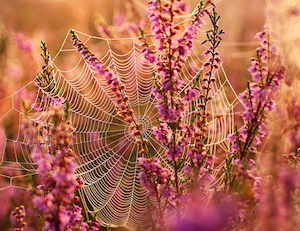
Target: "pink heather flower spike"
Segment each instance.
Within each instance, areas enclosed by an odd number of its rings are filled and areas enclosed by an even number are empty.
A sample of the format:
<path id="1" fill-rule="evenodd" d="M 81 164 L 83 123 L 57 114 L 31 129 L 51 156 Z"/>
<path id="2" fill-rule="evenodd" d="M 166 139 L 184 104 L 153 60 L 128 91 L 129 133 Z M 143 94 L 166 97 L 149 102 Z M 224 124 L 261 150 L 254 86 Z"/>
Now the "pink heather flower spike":
<path id="1" fill-rule="evenodd" d="M 134 117 L 133 112 L 129 104 L 128 97 L 125 92 L 125 87 L 120 80 L 112 71 L 105 68 L 99 59 L 97 59 L 93 53 L 82 43 L 73 30 L 70 31 L 72 36 L 73 46 L 76 47 L 77 51 L 81 53 L 83 57 L 95 71 L 106 79 L 107 85 L 111 86 L 111 91 L 115 94 L 116 98 L 115 102 L 118 107 L 118 115 L 122 117 L 126 123 L 131 124 L 132 130 L 132 134 L 136 139 L 136 143 L 141 145 L 140 155 L 147 153 L 147 140 L 143 138 L 140 127 Z"/>
<path id="2" fill-rule="evenodd" d="M 253 83 L 248 82 L 247 89 L 240 94 L 240 98 L 244 103 L 245 109 L 242 115 L 242 117 L 244 124 L 240 130 L 228 136 L 231 144 L 231 154 L 235 159 L 239 159 L 241 161 L 247 166 L 251 168 L 254 165 L 253 160 L 249 159 L 249 154 L 255 152 L 257 146 L 261 144 L 263 139 L 266 135 L 267 131 L 266 121 L 266 113 L 273 111 L 275 106 L 274 97 L 275 93 L 276 93 L 285 74 L 284 68 L 281 63 L 275 62 L 278 60 L 273 61 L 272 57 L 274 54 L 272 46 L 269 40 L 265 38 L 268 34 L 266 29 L 262 32 L 258 33 L 256 37 L 261 41 L 261 45 L 257 50 L 256 57 L 251 59 L 251 66 L 248 70 L 252 76 Z M 233 178 L 230 185 L 231 185 L 236 178 Z"/>
<path id="3" fill-rule="evenodd" d="M 207 44 L 207 48 L 203 53 L 203 54 L 207 60 L 203 65 L 203 72 L 204 76 L 202 78 L 201 85 L 197 88 L 186 89 L 186 94 L 183 99 L 187 101 L 195 99 L 199 99 L 198 109 L 194 116 L 196 117 L 195 123 L 191 125 L 189 129 L 191 135 L 188 142 L 192 144 L 187 153 L 189 166 L 185 168 L 191 185 L 195 187 L 201 187 L 207 178 L 207 182 L 214 178 L 210 171 L 213 165 L 216 160 L 215 156 L 209 154 L 206 150 L 206 144 L 208 136 L 208 130 L 206 122 L 207 118 L 210 114 L 207 110 L 207 106 L 212 97 L 211 92 L 212 83 L 216 80 L 215 74 L 222 64 L 218 48 L 219 45 L 222 40 L 223 30 L 219 29 L 219 17 L 214 7 L 210 11 L 204 7 L 210 3 L 209 0 L 206 5 L 203 6 L 201 14 L 201 8 L 199 11 L 199 15 L 203 16 L 204 13 L 208 15 L 213 28 L 206 31 L 207 39 L 201 44 Z"/>

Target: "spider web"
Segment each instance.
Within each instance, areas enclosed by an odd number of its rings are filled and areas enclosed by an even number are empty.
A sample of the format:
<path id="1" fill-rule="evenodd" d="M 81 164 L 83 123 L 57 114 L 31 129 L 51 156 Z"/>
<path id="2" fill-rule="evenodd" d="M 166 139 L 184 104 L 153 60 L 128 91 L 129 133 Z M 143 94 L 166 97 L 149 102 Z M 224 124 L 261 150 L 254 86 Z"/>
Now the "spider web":
<path id="1" fill-rule="evenodd" d="M 35 78 L 11 96 L 1 100 L 0 133 L 0 169 L 1 175 L 0 190 L 12 187 L 27 189 L 36 173 L 36 165 L 30 157 L 30 153 L 34 146 L 32 140 L 21 131 L 38 129 L 48 124 L 49 120 L 47 114 L 41 114 L 49 109 L 49 103 L 40 104 L 40 98 L 48 98 L 52 99 L 58 96 L 62 97 L 69 102 L 69 116 L 75 129 L 74 133 L 73 148 L 76 154 L 77 174 L 83 177 L 85 183 L 83 188 L 80 192 L 83 203 L 87 212 L 94 214 L 105 224 L 112 226 L 124 226 L 134 229 L 145 224 L 147 211 L 147 194 L 140 184 L 137 175 L 140 170 L 137 164 L 138 150 L 127 123 L 117 114 L 115 96 L 111 91 L 104 78 L 95 76 L 95 71 L 85 62 L 72 45 L 71 38 L 68 33 L 58 53 L 51 61 L 53 68 L 53 74 L 52 91 L 47 90 L 47 86 L 38 86 Z M 158 116 L 155 99 L 151 93 L 155 83 L 155 75 L 156 67 L 149 64 L 141 53 L 143 42 L 139 37 L 106 39 L 85 34 L 75 30 L 80 39 L 91 49 L 102 62 L 105 67 L 113 70 L 123 83 L 137 122 L 141 124 L 143 136 L 149 140 L 148 147 L 151 154 L 160 158 L 163 165 L 169 166 L 164 155 L 165 147 L 157 141 L 152 133 L 152 127 L 156 125 Z M 212 99 L 209 103 L 207 110 L 211 112 L 211 116 L 207 119 L 208 131 L 208 148 L 210 153 L 217 156 L 219 151 L 228 152 L 229 146 L 227 135 L 234 131 L 234 108 L 239 102 L 222 66 L 216 74 L 216 81 L 212 83 Z M 200 36 L 194 43 L 194 47 L 181 75 L 184 85 L 182 91 L 191 84 L 202 73 L 204 60 L 201 50 L 206 48 L 201 45 L 202 40 Z M 33 91 L 38 91 L 30 101 L 32 103 L 39 103 L 39 109 L 30 108 L 24 112 L 22 105 L 24 95 Z M 207 190 L 222 186 L 220 174 L 217 170 L 225 163 L 221 162 L 215 167 L 218 179 L 211 184 L 207 186 Z M 17 134 L 9 134 L 2 126 L 12 119 L 10 124 Z M 155 47 L 154 41 L 151 34 L 145 36 L 153 43 L 149 46 Z M 187 121 L 195 109 L 190 104 L 190 113 L 186 115 Z M 24 121 L 30 121 L 25 128 Z M 233 96 L 231 100 L 227 99 L 229 95 Z M 189 20 L 188 16 L 182 23 Z"/>

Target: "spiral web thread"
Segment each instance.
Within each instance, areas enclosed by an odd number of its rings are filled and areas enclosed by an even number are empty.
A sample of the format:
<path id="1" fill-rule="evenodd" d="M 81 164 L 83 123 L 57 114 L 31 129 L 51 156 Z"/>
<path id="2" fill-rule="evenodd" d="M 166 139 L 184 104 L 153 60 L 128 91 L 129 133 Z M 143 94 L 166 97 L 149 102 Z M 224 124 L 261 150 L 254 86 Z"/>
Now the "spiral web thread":
<path id="1" fill-rule="evenodd" d="M 103 223 L 113 226 L 124 226 L 135 229 L 144 223 L 147 210 L 147 196 L 146 192 L 139 183 L 137 176 L 139 169 L 137 165 L 138 151 L 133 138 L 130 133 L 128 125 L 117 113 L 114 94 L 110 90 L 104 78 L 95 76 L 95 72 L 82 58 L 73 47 L 68 33 L 59 51 L 50 63 L 54 67 L 53 74 L 52 91 L 46 90 L 47 86 L 38 86 L 35 79 L 9 97 L 1 100 L 1 112 L 0 121 L 2 125 L 11 118 L 13 118 L 12 126 L 17 130 L 17 134 L 8 134 L 1 127 L 0 134 L 0 170 L 1 174 L 0 183 L 0 190 L 12 187 L 25 189 L 29 187 L 29 179 L 35 175 L 36 165 L 29 156 L 34 145 L 28 136 L 23 134 L 24 126 L 24 121 L 31 121 L 29 129 L 36 129 L 47 124 L 49 120 L 48 115 L 39 111 L 46 112 L 49 108 L 49 103 L 40 104 L 40 110 L 30 109 L 25 113 L 22 109 L 21 98 L 28 92 L 38 91 L 31 103 L 40 102 L 38 96 L 52 98 L 60 96 L 69 101 L 69 117 L 75 129 L 74 135 L 73 148 L 77 156 L 77 174 L 83 177 L 85 184 L 80 192 L 83 203 L 87 211 L 96 215 Z M 121 80 L 125 87 L 131 108 L 133 108 L 137 122 L 141 124 L 143 136 L 149 140 L 148 147 L 152 155 L 160 158 L 163 165 L 168 166 L 164 154 L 165 148 L 154 137 L 152 133 L 152 127 L 156 125 L 158 116 L 153 95 L 151 93 L 155 83 L 154 79 L 155 67 L 147 62 L 141 53 L 143 40 L 137 38 L 104 39 L 75 31 L 81 40 L 91 49 L 107 68 L 111 69 Z M 206 109 L 212 113 L 207 122 L 209 134 L 208 147 L 212 155 L 218 155 L 216 151 L 228 152 L 229 146 L 227 135 L 233 132 L 235 107 L 239 102 L 222 66 L 216 74 L 216 80 L 212 85 L 212 99 Z M 193 49 L 181 77 L 185 84 L 182 91 L 194 81 L 201 72 L 204 61 L 199 49 L 202 39 L 195 40 Z M 218 181 L 214 181 L 214 185 L 208 185 L 206 189 L 221 187 L 221 177 Z M 228 100 L 227 95 L 233 95 L 233 100 Z M 216 169 L 220 169 L 224 163 L 219 163 Z M 146 35 L 151 42 L 152 35 Z M 185 119 L 189 119 L 189 113 Z M 216 175 L 220 175 L 216 170 Z"/>

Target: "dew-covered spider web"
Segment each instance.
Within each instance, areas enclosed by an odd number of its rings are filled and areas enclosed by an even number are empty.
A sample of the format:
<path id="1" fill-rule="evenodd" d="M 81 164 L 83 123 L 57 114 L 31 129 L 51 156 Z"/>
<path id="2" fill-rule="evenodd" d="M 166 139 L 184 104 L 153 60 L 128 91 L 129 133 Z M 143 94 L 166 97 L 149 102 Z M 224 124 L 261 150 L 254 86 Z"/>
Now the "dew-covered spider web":
<path id="1" fill-rule="evenodd" d="M 93 214 L 105 224 L 112 226 L 124 226 L 134 229 L 145 222 L 147 211 L 147 193 L 141 186 L 137 177 L 140 170 L 137 164 L 137 160 L 139 151 L 129 129 L 129 125 L 117 114 L 115 96 L 111 91 L 104 78 L 96 75 L 94 70 L 84 60 L 72 45 L 70 33 L 68 33 L 58 53 L 49 63 L 53 68 L 53 79 L 49 86 L 38 85 L 36 78 L 7 98 L 1 100 L 0 129 L 0 170 L 1 174 L 0 191 L 12 187 L 17 187 L 27 189 L 31 178 L 36 175 L 36 163 L 29 157 L 34 145 L 30 137 L 23 133 L 25 129 L 36 129 L 47 124 L 49 120 L 46 113 L 49 108 L 49 104 L 41 103 L 41 99 L 50 99 L 59 96 L 65 99 L 69 106 L 68 114 L 74 128 L 74 138 L 72 147 L 76 154 L 77 174 L 84 178 L 84 186 L 80 193 L 86 211 Z M 155 84 L 155 77 L 156 67 L 148 62 L 141 53 L 143 42 L 142 37 L 120 38 L 109 39 L 91 36 L 75 30 L 76 34 L 84 43 L 101 61 L 105 67 L 112 70 L 120 79 L 125 87 L 126 94 L 129 98 L 130 107 L 134 110 L 135 119 L 141 125 L 143 136 L 149 140 L 147 145 L 151 155 L 159 157 L 164 166 L 168 166 L 164 153 L 166 148 L 156 140 L 152 132 L 152 127 L 156 125 L 158 116 L 155 99 L 151 92 Z M 212 83 L 212 99 L 209 103 L 207 110 L 211 115 L 207 118 L 208 132 L 208 140 L 207 145 L 210 153 L 217 156 L 229 151 L 228 134 L 234 132 L 234 113 L 236 105 L 240 103 L 230 83 L 222 66 L 216 73 L 216 81 Z M 200 81 L 202 74 L 205 57 L 201 55 L 205 48 L 201 44 L 206 32 L 201 31 L 198 39 L 194 40 L 194 46 L 180 78 L 185 82 L 182 91 L 196 81 Z M 207 190 L 222 187 L 222 175 L 218 171 L 224 163 L 218 162 L 216 168 L 217 180 L 207 186 Z M 150 47 L 155 47 L 152 34 L 145 35 Z M 39 108 L 30 107 L 25 110 L 24 105 L 28 104 L 39 104 Z M 182 24 L 189 23 L 190 17 L 182 18 Z M 16 132 L 8 133 L 9 129 L 4 128 L 4 123 Z M 190 106 L 190 113 L 185 116 L 187 120 L 194 109 Z M 30 125 L 26 125 L 23 121 L 30 121 Z M 23 95 L 28 95 L 27 101 Z"/>

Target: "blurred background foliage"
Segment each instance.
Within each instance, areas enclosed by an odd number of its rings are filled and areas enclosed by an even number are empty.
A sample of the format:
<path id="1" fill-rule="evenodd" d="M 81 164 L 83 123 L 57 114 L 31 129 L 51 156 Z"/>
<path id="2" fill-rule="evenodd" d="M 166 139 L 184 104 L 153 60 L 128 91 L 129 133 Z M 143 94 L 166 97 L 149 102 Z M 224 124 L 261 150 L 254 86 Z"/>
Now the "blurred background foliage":
<path id="1" fill-rule="evenodd" d="M 42 40 L 46 41 L 51 52 L 56 53 L 69 29 L 73 28 L 91 35 L 97 35 L 97 31 L 95 24 L 100 21 L 104 24 L 111 25 L 116 17 L 121 13 L 124 14 L 124 0 L 88 0 L 84 1 L 76 0 L 71 1 L 63 0 L 9 0 L 0 0 L 0 19 L 2 23 L 1 29 L 5 29 L 9 32 L 21 32 L 27 37 L 35 41 L 34 46 L 39 48 L 39 41 Z M 245 42 L 250 42 L 254 41 L 254 35 L 261 30 L 265 20 L 265 3 L 261 0 L 252 0 L 251 2 L 244 0 L 237 0 L 233 1 L 225 0 L 221 0 L 218 4 L 219 12 L 221 16 L 221 26 L 226 32 L 226 36 L 224 36 L 225 43 L 222 47 L 231 46 L 246 46 Z M 246 55 L 239 52 L 244 51 L 252 51 L 251 48 L 243 50 L 237 49 L 230 52 L 223 52 L 223 58 L 229 56 L 237 58 Z M 194 0 L 190 0 L 190 10 L 197 5 L 198 1 Z M 141 5 L 147 6 L 146 1 L 136 0 L 135 1 L 143 4 L 137 4 L 141 9 Z"/>

